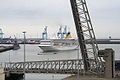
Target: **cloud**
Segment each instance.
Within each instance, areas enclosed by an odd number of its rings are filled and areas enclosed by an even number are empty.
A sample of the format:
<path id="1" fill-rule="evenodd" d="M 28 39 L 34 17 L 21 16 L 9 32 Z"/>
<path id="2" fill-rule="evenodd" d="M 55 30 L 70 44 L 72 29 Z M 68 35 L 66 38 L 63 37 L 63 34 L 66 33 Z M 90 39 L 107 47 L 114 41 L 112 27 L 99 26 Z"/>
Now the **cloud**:
<path id="1" fill-rule="evenodd" d="M 50 33 L 54 33 L 58 31 L 54 31 L 57 30 L 59 27 L 59 25 L 68 25 L 70 28 L 72 33 L 75 34 L 75 28 L 73 20 L 71 8 L 69 0 L 0 0 L 0 25 L 6 26 L 8 26 L 3 28 L 6 34 L 10 34 L 11 32 L 11 35 L 19 32 L 20 34 L 21 32 L 21 31 L 25 29 L 29 33 L 36 34 L 36 31 L 40 30 L 39 34 L 41 34 L 43 26 L 47 25 L 50 27 L 49 30 Z M 92 20 L 95 30 L 97 37 L 105 37 L 109 35 L 106 33 L 111 33 L 111 35 L 120 37 L 119 36 L 118 34 L 115 33 L 119 33 L 118 28 L 119 30 L 120 20 L 120 15 L 119 17 L 120 11 L 120 4 L 119 6 L 120 1 L 118 0 L 87 0 L 88 6 Z M 28 29 L 30 25 L 34 26 L 34 28 L 29 29 Z M 19 31 L 16 30 L 16 27 L 19 27 Z M 108 31 L 104 31 L 108 28 L 111 29 Z M 113 28 L 117 29 L 114 33 Z M 51 29 L 54 27 L 55 30 Z M 104 35 L 105 34 L 107 35 Z"/>

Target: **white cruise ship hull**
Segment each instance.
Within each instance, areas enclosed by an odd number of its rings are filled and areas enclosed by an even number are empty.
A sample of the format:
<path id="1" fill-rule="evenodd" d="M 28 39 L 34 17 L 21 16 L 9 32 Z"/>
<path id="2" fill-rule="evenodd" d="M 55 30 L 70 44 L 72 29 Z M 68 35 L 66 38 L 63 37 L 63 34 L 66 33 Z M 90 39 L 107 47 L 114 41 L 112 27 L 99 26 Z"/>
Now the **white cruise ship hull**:
<path id="1" fill-rule="evenodd" d="M 48 45 L 42 46 L 44 45 L 39 45 L 39 46 L 44 52 L 48 52 L 59 51 L 72 50 L 78 49 L 78 46 L 77 45 L 73 46 L 52 46 Z"/>
<path id="2" fill-rule="evenodd" d="M 41 40 L 39 47 L 45 52 L 59 51 L 70 50 L 74 50 L 78 48 L 78 44 L 76 40 L 72 39 L 54 39 L 52 40 Z"/>

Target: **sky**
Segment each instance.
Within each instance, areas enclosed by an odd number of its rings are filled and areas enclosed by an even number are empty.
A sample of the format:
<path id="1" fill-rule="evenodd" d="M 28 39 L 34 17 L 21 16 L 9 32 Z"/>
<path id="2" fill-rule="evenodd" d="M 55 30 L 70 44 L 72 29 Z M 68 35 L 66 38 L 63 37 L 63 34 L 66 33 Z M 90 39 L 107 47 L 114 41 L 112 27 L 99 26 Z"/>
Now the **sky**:
<path id="1" fill-rule="evenodd" d="M 43 37 L 41 35 L 45 26 L 48 26 L 48 37 L 54 37 L 56 34 L 60 26 L 67 26 L 68 30 L 69 31 L 70 31 L 72 36 L 75 37 L 76 37 L 76 32 L 74 23 L 71 9 L 70 2 L 69 0 L 0 0 L 0 27 L 2 30 L 4 34 L 4 37 L 8 37 L 16 35 L 16 37 L 22 38 L 23 37 L 23 33 L 21 32 L 25 31 L 27 32 L 26 35 L 28 38 L 38 37 L 37 38 Z M 86 0 L 88 5 L 89 12 L 91 17 L 93 26 L 94 28 L 95 34 L 97 38 L 107 38 L 110 36 L 113 38 L 120 38 L 120 26 L 119 28 L 120 22 L 120 0 Z"/>

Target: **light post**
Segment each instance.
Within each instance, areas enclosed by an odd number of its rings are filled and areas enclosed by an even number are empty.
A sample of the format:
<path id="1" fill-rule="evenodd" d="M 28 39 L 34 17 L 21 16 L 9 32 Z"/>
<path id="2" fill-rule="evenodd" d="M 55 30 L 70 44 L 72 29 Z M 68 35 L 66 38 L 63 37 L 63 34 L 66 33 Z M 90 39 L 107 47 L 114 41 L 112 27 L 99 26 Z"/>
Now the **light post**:
<path id="1" fill-rule="evenodd" d="M 23 32 L 24 36 L 24 61 L 23 70 L 24 74 L 23 79 L 25 80 L 25 60 L 26 62 L 25 58 L 26 60 L 25 49 L 26 38 L 25 34 L 26 32 L 25 31 Z"/>
<path id="2" fill-rule="evenodd" d="M 77 79 L 79 80 L 79 74 L 80 76 L 79 69 L 79 58 L 80 60 L 79 56 L 80 52 L 79 49 L 80 51 L 79 46 L 81 45 L 78 45 L 78 52 L 77 56 L 78 60 L 78 74 Z"/>
<path id="3" fill-rule="evenodd" d="M 11 62 L 10 59 L 10 50 L 9 53 L 9 64 Z"/>

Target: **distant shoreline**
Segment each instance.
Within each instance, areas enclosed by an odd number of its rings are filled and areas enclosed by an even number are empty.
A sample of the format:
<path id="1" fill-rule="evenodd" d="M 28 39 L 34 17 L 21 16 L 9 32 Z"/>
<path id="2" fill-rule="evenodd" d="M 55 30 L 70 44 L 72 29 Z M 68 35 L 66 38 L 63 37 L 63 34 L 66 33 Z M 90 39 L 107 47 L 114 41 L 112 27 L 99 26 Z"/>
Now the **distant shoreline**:
<path id="1" fill-rule="evenodd" d="M 97 40 L 97 44 L 120 44 L 120 39 L 97 39 L 96 42 Z M 26 39 L 27 43 L 26 44 L 40 44 L 40 40 L 42 39 L 38 38 L 28 38 Z M 4 39 L 0 41 L 2 42 L 0 44 L 13 44 L 13 42 L 7 42 L 11 40 L 12 41 L 15 39 Z M 19 44 L 23 44 L 25 43 L 23 43 L 24 39 L 17 39 L 17 40 Z M 91 42 L 86 42 L 89 43 Z M 75 40 L 77 40 L 76 38 Z"/>

